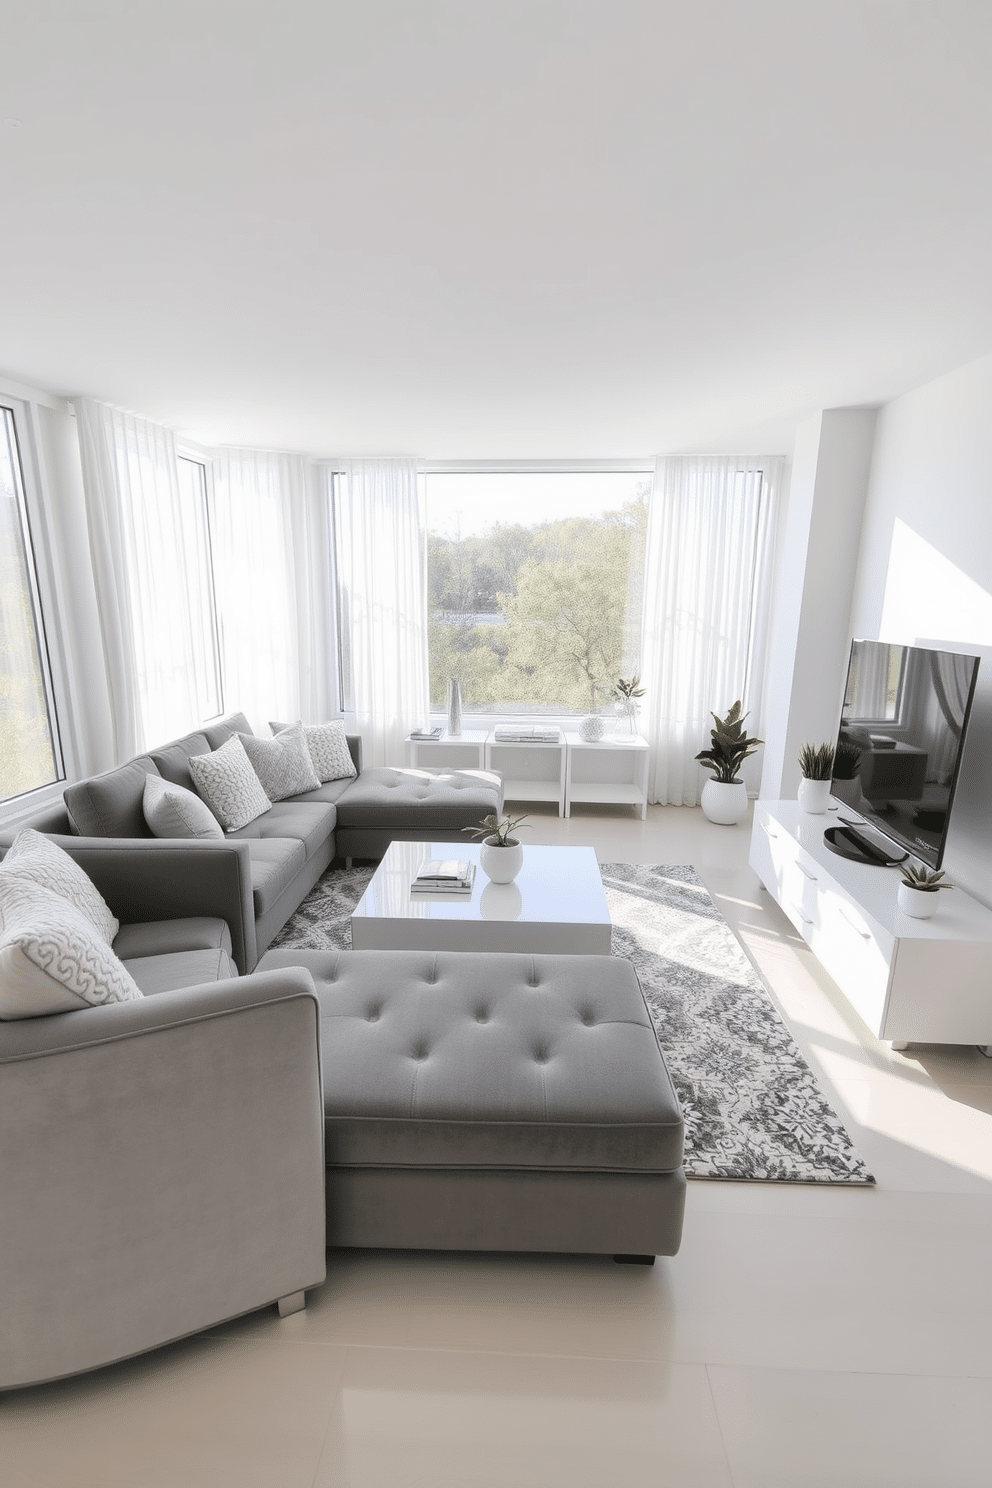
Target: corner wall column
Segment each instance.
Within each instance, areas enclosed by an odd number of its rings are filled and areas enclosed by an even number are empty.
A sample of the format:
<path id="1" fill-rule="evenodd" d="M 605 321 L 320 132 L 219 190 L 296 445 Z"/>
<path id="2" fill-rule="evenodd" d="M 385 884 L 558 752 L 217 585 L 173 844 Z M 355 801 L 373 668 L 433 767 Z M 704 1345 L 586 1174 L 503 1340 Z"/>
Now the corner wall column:
<path id="1" fill-rule="evenodd" d="M 771 637 L 764 692 L 765 749 L 760 794 L 765 799 L 793 798 L 800 778 L 797 757 L 803 743 L 835 740 L 850 637 L 850 621 L 877 413 L 875 409 L 825 409 L 800 422 L 797 431 L 772 612 Z"/>

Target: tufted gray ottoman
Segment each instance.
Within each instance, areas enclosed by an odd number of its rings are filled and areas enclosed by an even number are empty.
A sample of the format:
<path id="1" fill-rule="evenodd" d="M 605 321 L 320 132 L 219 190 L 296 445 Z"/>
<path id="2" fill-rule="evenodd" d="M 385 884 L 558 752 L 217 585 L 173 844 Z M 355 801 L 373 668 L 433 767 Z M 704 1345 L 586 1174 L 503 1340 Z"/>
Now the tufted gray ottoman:
<path id="1" fill-rule="evenodd" d="M 684 1196 L 682 1115 L 632 965 L 619 957 L 392 951 L 333 952 L 284 950 L 267 952 L 258 970 L 302 964 L 312 973 L 321 1005 L 329 1246 L 602 1253 L 646 1258 L 677 1253 L 681 1236 Z"/>
<path id="2" fill-rule="evenodd" d="M 464 826 L 476 826 L 485 815 L 501 813 L 503 801 L 502 780 L 498 774 L 481 770 L 442 771 L 413 768 L 374 768 L 364 770 L 337 800 L 336 853 L 340 858 L 381 858 L 393 840 L 455 840 Z"/>

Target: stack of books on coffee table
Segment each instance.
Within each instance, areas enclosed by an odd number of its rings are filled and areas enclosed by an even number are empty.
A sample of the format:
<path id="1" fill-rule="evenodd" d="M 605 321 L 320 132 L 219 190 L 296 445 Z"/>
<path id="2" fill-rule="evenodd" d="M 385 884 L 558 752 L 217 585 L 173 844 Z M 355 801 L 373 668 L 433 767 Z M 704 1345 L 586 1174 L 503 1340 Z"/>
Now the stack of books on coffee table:
<path id="1" fill-rule="evenodd" d="M 411 885 L 411 894 L 446 894 L 470 896 L 475 876 L 475 864 L 466 860 L 447 859 L 443 860 L 432 859 L 422 862 Z"/>
<path id="2" fill-rule="evenodd" d="M 435 741 L 440 739 L 443 731 L 442 726 L 439 725 L 432 728 L 416 729 L 411 731 L 409 738 L 414 741 Z"/>

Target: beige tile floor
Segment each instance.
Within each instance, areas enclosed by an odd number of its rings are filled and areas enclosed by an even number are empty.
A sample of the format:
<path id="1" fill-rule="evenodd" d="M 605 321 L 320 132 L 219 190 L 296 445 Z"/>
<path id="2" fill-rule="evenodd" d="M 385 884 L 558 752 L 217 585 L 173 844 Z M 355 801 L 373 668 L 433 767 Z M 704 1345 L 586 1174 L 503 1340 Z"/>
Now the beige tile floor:
<path id="1" fill-rule="evenodd" d="M 645 1271 L 591 1258 L 347 1252 L 330 1257 L 328 1279 L 302 1314 L 280 1321 L 272 1310 L 84 1378 L 11 1394 L 0 1400 L 0 1488 L 556 1488 L 988 1488 L 992 1481 L 992 1312 L 992 1065 L 973 1049 L 916 1047 L 897 1055 L 867 1033 L 746 867 L 749 827 L 715 827 L 694 810 L 651 808 L 644 823 L 590 810 L 567 821 L 535 813 L 528 841 L 593 843 L 602 860 L 693 862 L 772 988 L 797 1039 L 879 1181 L 876 1190 L 691 1183 L 682 1253 Z"/>

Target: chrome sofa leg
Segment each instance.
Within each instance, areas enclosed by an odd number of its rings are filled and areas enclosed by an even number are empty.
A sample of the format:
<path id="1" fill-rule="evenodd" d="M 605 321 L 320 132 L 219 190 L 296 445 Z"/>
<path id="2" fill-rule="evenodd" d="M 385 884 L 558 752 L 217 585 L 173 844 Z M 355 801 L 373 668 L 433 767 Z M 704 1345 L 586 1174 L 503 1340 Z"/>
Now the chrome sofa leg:
<path id="1" fill-rule="evenodd" d="M 305 1292 L 301 1290 L 281 1298 L 277 1302 L 279 1317 L 285 1317 L 305 1309 L 306 1303 Z"/>

